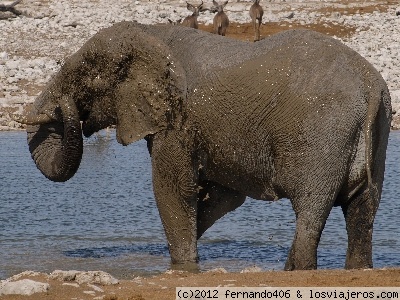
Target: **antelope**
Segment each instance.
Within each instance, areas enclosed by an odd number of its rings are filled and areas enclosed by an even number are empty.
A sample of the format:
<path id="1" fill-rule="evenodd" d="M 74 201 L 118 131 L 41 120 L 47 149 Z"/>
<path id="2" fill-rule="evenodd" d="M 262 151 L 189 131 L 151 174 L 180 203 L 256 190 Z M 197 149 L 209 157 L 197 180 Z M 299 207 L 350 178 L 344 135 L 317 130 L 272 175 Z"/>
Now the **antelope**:
<path id="1" fill-rule="evenodd" d="M 262 22 L 263 10 L 263 9 L 260 4 L 259 5 L 260 0 L 253 0 L 253 2 L 254 2 L 250 8 L 250 15 L 254 29 L 255 34 L 254 38 L 254 42 L 259 41 L 260 39 L 260 26 Z"/>
<path id="2" fill-rule="evenodd" d="M 196 6 L 193 5 L 187 2 L 187 9 L 193 12 L 192 15 L 188 16 L 183 20 L 182 25 L 184 26 L 191 27 L 197 29 L 198 29 L 198 25 L 197 18 L 199 15 L 200 11 L 204 10 L 203 9 L 203 0 L 200 5 Z"/>
<path id="3" fill-rule="evenodd" d="M 220 35 L 225 36 L 226 31 L 228 26 L 229 26 L 229 20 L 223 9 L 229 1 L 226 1 L 222 4 L 221 5 L 217 2 L 214 0 L 213 1 L 214 8 L 217 13 L 214 17 L 213 21 L 214 33 Z"/>
<path id="4" fill-rule="evenodd" d="M 175 21 L 172 20 L 168 18 L 168 20 L 169 24 L 173 25 L 177 25 L 181 24 L 181 19 L 179 19 Z"/>

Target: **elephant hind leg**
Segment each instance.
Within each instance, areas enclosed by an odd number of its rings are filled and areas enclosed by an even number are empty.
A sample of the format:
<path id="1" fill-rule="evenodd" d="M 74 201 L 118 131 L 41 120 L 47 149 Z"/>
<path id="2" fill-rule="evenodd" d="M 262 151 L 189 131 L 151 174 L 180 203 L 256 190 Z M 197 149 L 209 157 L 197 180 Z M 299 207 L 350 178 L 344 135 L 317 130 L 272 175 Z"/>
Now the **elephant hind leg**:
<path id="1" fill-rule="evenodd" d="M 374 137 L 373 145 L 377 148 L 373 151 L 372 181 L 368 187 L 367 179 L 364 186 L 347 200 L 341 204 L 342 210 L 345 218 L 348 241 L 345 268 L 348 269 L 373 268 L 372 255 L 372 244 L 373 224 L 378 207 L 380 202 L 385 170 L 385 162 L 388 132 L 378 132 L 378 128 L 389 128 L 388 124 L 381 124 L 382 120 L 386 120 L 383 116 L 377 119 L 377 124 L 372 136 Z M 377 114 L 385 115 L 385 112 L 382 106 Z"/>
<path id="2" fill-rule="evenodd" d="M 378 190 L 375 189 L 371 191 L 366 187 L 364 190 L 354 196 L 347 203 L 342 205 L 342 209 L 345 219 L 348 238 L 348 243 L 345 267 L 347 269 L 358 269 L 371 268 L 373 267 L 372 258 L 372 242 L 373 224 L 379 201 L 379 197 Z"/>
<path id="3" fill-rule="evenodd" d="M 245 196 L 231 189 L 225 187 L 216 183 L 207 181 L 202 183 L 202 188 L 199 192 L 197 210 L 197 239 L 199 239 L 207 229 L 211 227 L 215 222 L 229 212 L 234 210 L 243 204 L 245 200 Z"/>

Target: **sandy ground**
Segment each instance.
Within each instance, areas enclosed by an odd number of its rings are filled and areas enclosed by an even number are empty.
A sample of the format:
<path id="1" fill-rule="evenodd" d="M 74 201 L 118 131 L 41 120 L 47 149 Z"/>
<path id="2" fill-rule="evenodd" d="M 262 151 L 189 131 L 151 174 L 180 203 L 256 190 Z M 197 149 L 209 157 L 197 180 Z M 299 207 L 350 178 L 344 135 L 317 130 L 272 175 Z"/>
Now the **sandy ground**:
<path id="1" fill-rule="evenodd" d="M 296 287 L 305 286 L 362 287 L 375 286 L 400 287 L 400 269 L 375 269 L 373 270 L 325 270 L 284 272 L 286 271 L 272 271 L 249 273 L 233 273 L 211 272 L 196 274 L 181 272 L 169 272 L 152 277 L 144 278 L 137 277 L 132 280 L 121 280 L 119 284 L 108 286 L 100 286 L 96 289 L 86 284 L 79 285 L 75 283 L 53 280 L 44 275 L 28 277 L 33 280 L 50 283 L 50 288 L 48 292 L 29 296 L 0 296 L 3 300 L 32 299 L 49 299 L 60 300 L 69 299 L 135 300 L 148 299 L 175 299 L 175 288 L 183 286 L 206 286 L 211 287 L 222 286 L 249 287 L 272 286 Z M 298 24 L 291 24 L 291 28 L 303 27 L 339 37 L 349 36 L 355 32 L 355 28 L 341 27 L 340 25 L 324 26 L 317 24 L 305 26 Z M 253 31 L 250 24 L 231 24 L 228 30 L 227 36 L 244 40 L 251 40 L 253 36 Z M 263 37 L 290 28 L 278 23 L 268 23 L 261 27 Z M 372 12 L 377 6 L 365 6 L 362 1 L 357 1 L 361 5 L 353 9 L 346 9 L 346 13 L 365 12 Z M 396 3 L 395 1 L 381 1 L 380 9 L 385 10 L 385 5 Z M 199 29 L 211 32 L 213 28 L 201 24 Z"/>
<path id="2" fill-rule="evenodd" d="M 176 287 L 266 287 L 293 287 L 294 292 L 296 287 L 374 287 L 378 286 L 385 287 L 400 287 L 400 269 L 368 269 L 366 270 L 326 270 L 304 271 L 271 271 L 255 273 L 226 273 L 212 272 L 197 274 L 182 272 L 171 272 L 148 278 L 136 278 L 132 280 L 125 280 L 116 285 L 106 286 L 97 286 L 96 290 L 86 284 L 79 285 L 72 283 L 50 280 L 44 275 L 28 278 L 50 284 L 50 288 L 47 293 L 41 293 L 30 296 L 1 296 L 1 300 L 46 299 L 52 300 L 93 299 L 112 300 L 175 299 Z"/>

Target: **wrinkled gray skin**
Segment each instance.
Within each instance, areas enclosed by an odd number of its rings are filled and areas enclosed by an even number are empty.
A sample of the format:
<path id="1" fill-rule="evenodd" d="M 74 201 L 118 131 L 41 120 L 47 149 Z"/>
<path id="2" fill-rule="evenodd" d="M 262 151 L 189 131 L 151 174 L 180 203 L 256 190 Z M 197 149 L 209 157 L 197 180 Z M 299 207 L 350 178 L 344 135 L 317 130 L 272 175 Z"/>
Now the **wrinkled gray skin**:
<path id="1" fill-rule="evenodd" d="M 327 218 L 333 206 L 342 206 L 349 238 L 345 268 L 372 268 L 372 234 L 374 217 L 380 200 L 385 164 L 385 157 L 391 117 L 390 97 L 386 84 L 377 71 L 362 57 L 336 40 L 312 31 L 300 30 L 287 31 L 267 38 L 258 43 L 247 43 L 180 26 L 148 26 L 124 21 L 101 31 L 90 39 L 77 53 L 70 57 L 35 102 L 32 113 L 19 118 L 20 122 L 35 124 L 28 126 L 28 143 L 33 158 L 44 175 L 53 181 L 67 181 L 78 169 L 82 153 L 81 120 L 83 134 L 88 137 L 100 129 L 116 124 L 118 143 L 127 145 L 143 138 L 147 140 L 152 162 L 154 191 L 157 204 L 168 241 L 172 263 L 185 267 L 195 265 L 198 258 L 196 241 L 219 218 L 243 204 L 246 196 L 263 200 L 290 199 L 296 216 L 296 230 L 285 269 L 315 269 L 317 265 L 317 246 Z"/>

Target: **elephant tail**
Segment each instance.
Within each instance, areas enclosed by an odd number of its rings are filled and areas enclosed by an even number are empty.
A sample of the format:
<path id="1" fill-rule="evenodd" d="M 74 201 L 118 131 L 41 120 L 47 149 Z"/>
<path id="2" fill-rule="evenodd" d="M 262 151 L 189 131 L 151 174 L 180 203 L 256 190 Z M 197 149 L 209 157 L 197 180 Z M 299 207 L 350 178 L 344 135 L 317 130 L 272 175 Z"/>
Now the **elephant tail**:
<path id="1" fill-rule="evenodd" d="M 367 180 L 368 188 L 369 192 L 374 199 L 378 192 L 378 188 L 376 184 L 374 184 L 372 177 L 374 157 L 373 150 L 373 146 L 375 143 L 379 147 L 380 142 L 381 144 L 379 133 L 377 136 L 373 136 L 374 131 L 374 127 L 378 125 L 379 121 L 379 116 L 378 116 L 380 107 L 385 108 L 385 113 L 389 119 L 388 122 L 389 122 L 388 126 L 390 129 L 391 113 L 387 111 L 391 111 L 390 98 L 390 93 L 386 85 L 382 88 L 377 88 L 375 91 L 378 93 L 371 93 L 369 98 L 367 110 L 367 114 L 365 122 L 364 134 L 365 138 L 365 164 L 367 176 Z M 380 124 L 383 126 L 387 126 L 387 124 Z M 374 142 L 374 139 L 378 139 L 378 140 Z"/>

